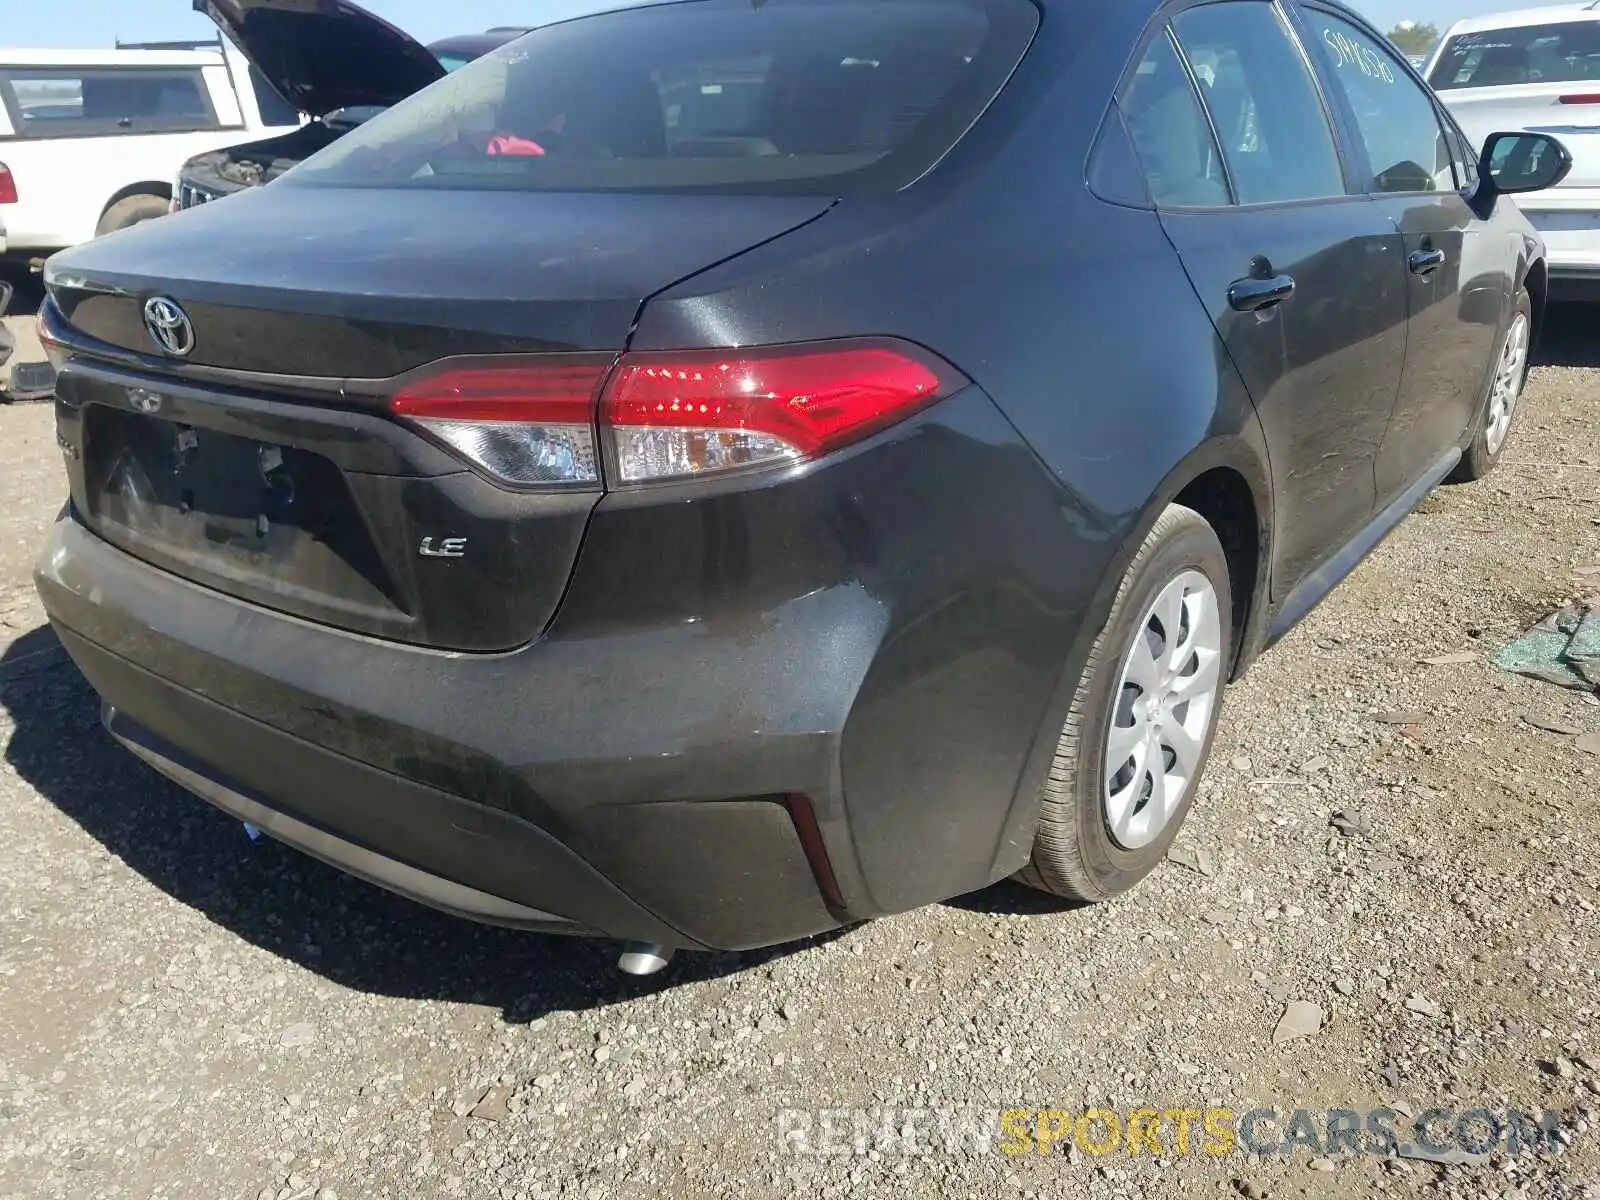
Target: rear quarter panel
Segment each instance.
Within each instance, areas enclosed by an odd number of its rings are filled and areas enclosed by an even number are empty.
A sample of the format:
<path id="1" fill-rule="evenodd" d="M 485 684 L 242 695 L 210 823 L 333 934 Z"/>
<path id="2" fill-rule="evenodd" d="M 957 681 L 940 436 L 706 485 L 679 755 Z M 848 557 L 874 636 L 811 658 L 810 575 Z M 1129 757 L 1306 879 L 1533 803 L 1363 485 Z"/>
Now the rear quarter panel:
<path id="1" fill-rule="evenodd" d="M 1154 214 L 1101 202 L 1084 185 L 1087 153 L 1147 10 L 1138 3 L 1091 11 L 1052 6 L 1022 68 L 974 132 L 924 181 L 893 197 L 845 200 L 820 220 L 654 297 L 642 311 L 633 348 L 772 343 L 868 334 L 898 336 L 930 346 L 975 380 L 1021 437 L 1013 468 L 1037 484 L 1007 492 L 1025 507 L 965 525 L 974 541 L 1016 539 L 1003 593 L 962 565 L 993 563 L 990 545 L 929 545 L 922 554 L 930 568 L 897 576 L 882 650 L 862 686 L 842 735 L 842 787 L 861 867 L 882 910 L 905 908 L 979 886 L 1022 866 L 1030 846 L 1040 783 L 1089 647 L 1104 621 L 1122 567 L 1170 497 L 1208 465 L 1236 465 L 1267 510 L 1265 452 L 1254 412 Z M 954 495 L 984 479 L 956 472 L 948 481 Z M 951 770 L 951 748 L 980 769 Z"/>

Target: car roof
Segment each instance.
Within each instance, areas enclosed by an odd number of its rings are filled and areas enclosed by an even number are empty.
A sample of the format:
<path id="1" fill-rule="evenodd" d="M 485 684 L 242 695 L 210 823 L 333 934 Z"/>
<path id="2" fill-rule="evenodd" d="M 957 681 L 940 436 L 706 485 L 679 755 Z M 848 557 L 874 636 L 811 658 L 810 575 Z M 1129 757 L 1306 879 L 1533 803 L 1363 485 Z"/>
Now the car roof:
<path id="1" fill-rule="evenodd" d="M 189 67 L 221 65 L 224 60 L 220 49 L 206 50 L 90 49 L 38 49 L 0 46 L 0 64 L 16 68 L 47 67 Z"/>
<path id="2" fill-rule="evenodd" d="M 1529 8 L 1463 19 L 1452 24 L 1446 32 L 1447 37 L 1463 33 L 1571 22 L 1600 21 L 1600 10 L 1585 4 Z"/>
<path id="3" fill-rule="evenodd" d="M 456 35 L 447 37 L 428 44 L 427 48 L 436 55 L 444 54 L 477 57 L 496 49 L 529 30 L 520 28 L 495 29 L 484 33 Z"/>
<path id="4" fill-rule="evenodd" d="M 521 26 L 496 26 L 483 33 L 455 35 L 430 43 L 427 48 L 433 53 L 475 57 L 484 55 L 517 38 L 543 27 L 576 19 L 630 8 L 647 7 L 675 0 L 546 0 L 535 23 Z"/>

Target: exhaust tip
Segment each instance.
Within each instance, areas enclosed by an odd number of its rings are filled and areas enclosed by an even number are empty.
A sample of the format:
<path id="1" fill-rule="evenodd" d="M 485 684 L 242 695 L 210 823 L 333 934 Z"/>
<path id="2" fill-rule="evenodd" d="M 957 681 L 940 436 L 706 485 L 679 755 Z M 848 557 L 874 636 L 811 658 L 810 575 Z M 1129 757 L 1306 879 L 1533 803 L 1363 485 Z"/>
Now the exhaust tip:
<path id="1" fill-rule="evenodd" d="M 617 964 L 620 971 L 633 976 L 650 976 L 662 971 L 671 961 L 674 951 L 659 944 L 639 942 L 630 942 L 625 945 Z"/>

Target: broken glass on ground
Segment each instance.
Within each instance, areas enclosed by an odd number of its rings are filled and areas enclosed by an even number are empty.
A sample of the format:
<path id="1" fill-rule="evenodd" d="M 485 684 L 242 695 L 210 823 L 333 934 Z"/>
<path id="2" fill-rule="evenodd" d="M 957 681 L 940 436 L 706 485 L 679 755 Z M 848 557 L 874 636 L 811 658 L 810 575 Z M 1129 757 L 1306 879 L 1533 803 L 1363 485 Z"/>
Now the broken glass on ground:
<path id="1" fill-rule="evenodd" d="M 1587 604 L 1570 604 L 1551 614 L 1493 656 L 1494 663 L 1506 671 L 1546 681 L 1571 690 L 1600 692 L 1600 609 Z"/>

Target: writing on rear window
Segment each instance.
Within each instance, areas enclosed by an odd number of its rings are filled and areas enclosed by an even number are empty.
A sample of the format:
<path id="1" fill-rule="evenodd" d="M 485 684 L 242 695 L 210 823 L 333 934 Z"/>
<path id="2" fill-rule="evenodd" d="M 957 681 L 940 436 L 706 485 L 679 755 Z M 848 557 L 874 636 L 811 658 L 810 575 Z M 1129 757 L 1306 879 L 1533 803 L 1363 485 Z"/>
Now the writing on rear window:
<path id="1" fill-rule="evenodd" d="M 1448 39 L 1429 75 L 1430 84 L 1440 90 L 1463 88 L 1531 84 L 1600 81 L 1600 20 L 1578 21 L 1463 33 Z"/>

